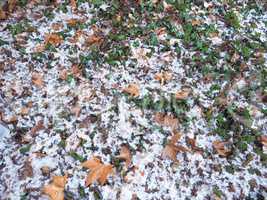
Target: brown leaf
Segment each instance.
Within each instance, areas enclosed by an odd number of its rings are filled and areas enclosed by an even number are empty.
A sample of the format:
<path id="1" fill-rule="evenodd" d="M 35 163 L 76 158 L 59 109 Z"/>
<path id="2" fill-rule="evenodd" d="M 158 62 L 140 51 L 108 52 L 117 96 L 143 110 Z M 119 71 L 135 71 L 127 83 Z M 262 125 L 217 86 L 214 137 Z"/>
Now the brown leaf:
<path id="1" fill-rule="evenodd" d="M 162 73 L 157 73 L 154 78 L 156 78 L 154 79 L 158 81 L 162 84 L 160 85 L 163 85 L 167 82 L 171 80 L 172 76 L 172 74 L 168 72 L 160 72 Z"/>
<path id="2" fill-rule="evenodd" d="M 213 146 L 217 152 L 220 156 L 227 157 L 229 154 L 230 156 L 231 151 L 225 147 L 227 146 L 225 145 L 229 144 L 228 142 L 218 141 L 219 140 L 213 142 Z"/>
<path id="3" fill-rule="evenodd" d="M 186 137 L 186 142 L 190 145 L 193 150 L 199 153 L 203 153 L 203 150 L 199 147 L 196 146 L 196 140 L 193 138 Z"/>
<path id="4" fill-rule="evenodd" d="M 34 72 L 32 75 L 32 80 L 33 84 L 37 86 L 38 87 L 42 87 L 44 83 L 43 81 L 43 77 L 40 73 Z"/>
<path id="5" fill-rule="evenodd" d="M 43 124 L 43 121 L 41 120 L 37 122 L 35 126 L 31 128 L 31 131 L 30 131 L 32 135 L 36 135 L 37 132 L 45 128 Z"/>
<path id="6" fill-rule="evenodd" d="M 77 9 L 77 5 L 76 0 L 70 0 L 70 4 L 73 10 L 76 10 Z"/>
<path id="7" fill-rule="evenodd" d="M 45 44 L 51 44 L 55 46 L 56 46 L 62 43 L 63 41 L 62 37 L 59 35 L 55 33 L 51 33 L 51 34 L 46 35 L 45 40 Z"/>
<path id="8" fill-rule="evenodd" d="M 54 31 L 58 31 L 62 29 L 63 28 L 63 24 L 61 23 L 53 23 L 51 26 L 51 27 Z"/>
<path id="9" fill-rule="evenodd" d="M 174 130 L 178 128 L 179 122 L 177 118 L 176 118 L 172 115 L 166 115 L 162 113 L 159 113 L 159 112 L 155 114 L 154 120 L 159 124 L 163 126 L 165 126 L 169 127 Z"/>
<path id="10" fill-rule="evenodd" d="M 201 21 L 197 19 L 193 19 L 191 23 L 192 23 L 192 26 L 197 26 L 201 25 Z"/>
<path id="11" fill-rule="evenodd" d="M 20 110 L 20 114 L 23 115 L 28 115 L 29 111 L 29 108 L 28 107 L 24 107 Z"/>
<path id="12" fill-rule="evenodd" d="M 43 187 L 43 193 L 49 196 L 51 200 L 64 200 L 64 188 L 67 182 L 67 175 L 63 175 L 65 176 L 54 176 L 52 181 L 53 182 Z"/>
<path id="13" fill-rule="evenodd" d="M 260 136 L 259 140 L 266 149 L 267 147 L 267 136 L 265 135 L 261 135 L 263 136 Z"/>
<path id="14" fill-rule="evenodd" d="M 13 12 L 14 9 L 16 5 L 16 0 L 8 0 L 8 10 L 9 12 Z"/>
<path id="15" fill-rule="evenodd" d="M 95 34 L 91 35 L 86 39 L 86 45 L 89 46 L 96 44 L 98 44 L 102 43 L 103 39 L 102 37 L 98 36 Z"/>
<path id="16" fill-rule="evenodd" d="M 4 20 L 7 19 L 7 14 L 1 7 L 0 9 L 0 20 Z"/>
<path id="17" fill-rule="evenodd" d="M 120 153 L 121 154 L 117 157 L 126 161 L 126 167 L 128 168 L 130 166 L 131 162 L 131 157 L 132 159 L 131 153 L 129 149 L 126 145 L 123 145 L 121 148 Z"/>
<path id="18" fill-rule="evenodd" d="M 124 88 L 123 91 L 123 92 L 127 93 L 132 96 L 134 97 L 138 97 L 140 94 L 140 90 L 138 85 L 136 84 L 129 84 L 128 87 Z"/>
<path id="19" fill-rule="evenodd" d="M 74 19 L 71 19 L 67 20 L 67 24 L 72 27 L 73 27 L 78 23 L 81 21 L 78 19 L 72 18 Z"/>
<path id="20" fill-rule="evenodd" d="M 187 99 L 190 93 L 190 90 L 188 89 L 183 89 L 181 90 L 176 92 L 175 97 L 175 98 L 179 100 L 183 100 Z"/>
<path id="21" fill-rule="evenodd" d="M 166 146 L 164 148 L 162 153 L 162 157 L 164 158 L 168 158 L 174 161 L 175 163 L 177 160 L 177 158 L 176 157 L 178 152 L 189 152 L 189 150 L 185 147 L 181 146 L 183 145 L 178 145 L 176 144 L 181 137 L 181 134 L 179 132 L 175 132 L 174 134 L 168 142 Z"/>
<path id="22" fill-rule="evenodd" d="M 86 161 L 83 163 L 82 164 L 83 167 L 90 169 L 90 171 L 86 179 L 85 185 L 88 186 L 97 181 L 102 185 L 106 182 L 108 175 L 110 175 L 113 171 L 113 166 L 109 164 L 104 164 L 96 157 L 94 157 L 90 160 Z"/>

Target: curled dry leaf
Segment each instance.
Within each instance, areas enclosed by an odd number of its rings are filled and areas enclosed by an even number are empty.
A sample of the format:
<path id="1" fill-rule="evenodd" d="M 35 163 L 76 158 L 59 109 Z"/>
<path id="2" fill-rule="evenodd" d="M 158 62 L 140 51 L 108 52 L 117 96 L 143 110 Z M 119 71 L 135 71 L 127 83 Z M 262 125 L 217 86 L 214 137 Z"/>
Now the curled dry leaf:
<path id="1" fill-rule="evenodd" d="M 230 150 L 225 146 L 229 144 L 230 143 L 226 142 L 216 140 L 216 141 L 213 142 L 213 146 L 219 155 L 225 157 L 229 156 L 231 152 L 231 150 Z"/>
<path id="2" fill-rule="evenodd" d="M 156 78 L 154 79 L 158 81 L 162 84 L 160 85 L 164 85 L 166 82 L 171 80 L 172 76 L 172 74 L 168 72 L 160 72 L 162 73 L 157 73 L 154 78 Z"/>
<path id="3" fill-rule="evenodd" d="M 203 153 L 203 150 L 199 147 L 197 147 L 196 143 L 196 139 L 192 138 L 186 137 L 186 142 L 191 146 L 192 150 L 198 152 L 199 153 Z"/>
<path id="4" fill-rule="evenodd" d="M 51 200 L 64 200 L 64 188 L 67 182 L 67 175 L 63 176 L 54 176 L 52 181 L 53 182 L 43 187 L 43 193 L 49 196 Z"/>
<path id="5" fill-rule="evenodd" d="M 183 89 L 181 90 L 176 92 L 175 94 L 175 98 L 179 100 L 183 100 L 187 99 L 190 93 L 190 89 Z"/>
<path id="6" fill-rule="evenodd" d="M 120 154 L 118 157 L 119 158 L 125 160 L 126 164 L 127 169 L 130 165 L 131 163 L 131 157 L 132 159 L 131 153 L 129 149 L 126 145 L 124 145 L 121 147 Z"/>
<path id="7" fill-rule="evenodd" d="M 102 185 L 107 181 L 107 179 L 108 175 L 112 174 L 113 170 L 113 166 L 109 164 L 103 164 L 99 158 L 95 157 L 93 157 L 93 158 L 83 163 L 82 164 L 83 167 L 90 169 L 90 171 L 86 179 L 85 185 L 88 186 L 97 181 Z"/>
<path id="8" fill-rule="evenodd" d="M 43 77 L 40 73 L 34 72 L 32 75 L 32 83 L 38 87 L 42 87 L 44 83 L 43 81 Z"/>
<path id="9" fill-rule="evenodd" d="M 134 97 L 138 97 L 140 94 L 140 90 L 138 85 L 136 84 L 129 84 L 128 87 L 124 88 L 123 91 L 123 92 L 127 93 L 132 96 Z"/>
<path id="10" fill-rule="evenodd" d="M 178 128 L 179 123 L 178 119 L 173 116 L 174 115 L 169 115 L 161 113 L 160 114 L 159 112 L 155 114 L 154 119 L 157 123 L 163 126 L 165 126 L 169 127 L 174 130 Z"/>

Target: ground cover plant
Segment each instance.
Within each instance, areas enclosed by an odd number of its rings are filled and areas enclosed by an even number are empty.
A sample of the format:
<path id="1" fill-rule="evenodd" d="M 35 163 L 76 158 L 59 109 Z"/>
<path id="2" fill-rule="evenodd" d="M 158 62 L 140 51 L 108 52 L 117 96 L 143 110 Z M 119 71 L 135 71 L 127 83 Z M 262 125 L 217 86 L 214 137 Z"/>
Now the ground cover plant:
<path id="1" fill-rule="evenodd" d="M 0 4 L 0 145 L 0 199 L 25 199 L 77 200 L 84 199 L 103 200 L 196 199 L 214 200 L 233 199 L 267 199 L 267 51 L 267 2 L 259 0 L 145 0 L 8 0 Z"/>

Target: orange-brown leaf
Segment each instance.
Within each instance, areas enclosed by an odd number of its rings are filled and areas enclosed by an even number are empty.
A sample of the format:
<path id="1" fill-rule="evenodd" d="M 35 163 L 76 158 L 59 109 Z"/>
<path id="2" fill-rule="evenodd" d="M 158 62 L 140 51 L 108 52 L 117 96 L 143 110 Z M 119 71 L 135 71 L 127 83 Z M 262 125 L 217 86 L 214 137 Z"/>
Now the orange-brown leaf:
<path id="1" fill-rule="evenodd" d="M 70 0 L 70 3 L 73 10 L 76 10 L 77 7 L 76 0 Z"/>
<path id="2" fill-rule="evenodd" d="M 62 37 L 59 35 L 55 33 L 50 33 L 52 34 L 48 34 L 45 38 L 45 44 L 51 44 L 56 46 L 62 43 L 63 41 Z"/>
<path id="3" fill-rule="evenodd" d="M 90 171 L 86 179 L 85 185 L 88 186 L 93 183 L 97 181 L 102 185 L 105 183 L 108 177 L 113 171 L 113 166 L 109 164 L 104 164 L 96 157 L 94 157 L 90 160 L 86 161 L 81 165 L 84 167 L 90 169 Z"/>
<path id="4" fill-rule="evenodd" d="M 166 115 L 162 113 L 156 113 L 154 119 L 156 122 L 163 126 L 165 126 L 169 127 L 173 129 L 177 129 L 179 124 L 179 123 L 178 119 L 173 116 L 174 115 Z"/>
<path id="5" fill-rule="evenodd" d="M 179 100 L 183 100 L 187 99 L 190 93 L 190 90 L 188 89 L 183 89 L 181 90 L 176 92 L 175 97 L 175 98 Z"/>
<path id="6" fill-rule="evenodd" d="M 0 20 L 4 20 L 7 19 L 7 15 L 5 11 L 1 8 L 0 9 Z"/>
<path id="7" fill-rule="evenodd" d="M 168 72 L 160 72 L 162 73 L 157 73 L 154 78 L 162 84 L 160 85 L 164 85 L 166 82 L 171 80 L 172 76 L 172 74 Z"/>
<path id="8" fill-rule="evenodd" d="M 228 144 L 227 142 L 219 141 L 218 140 L 213 142 L 213 146 L 217 152 L 220 156 L 227 157 L 231 152 L 230 150 L 226 148 L 227 143 Z"/>
<path id="9" fill-rule="evenodd" d="M 96 157 L 93 157 L 93 158 L 82 163 L 82 167 L 83 167 L 87 168 L 91 170 L 96 168 L 102 165 L 101 160 Z"/>
<path id="10" fill-rule="evenodd" d="M 43 187 L 43 193 L 49 196 L 51 200 L 64 200 L 64 188 L 67 182 L 67 175 L 63 175 L 65 176 L 54 176 L 52 181 L 53 182 Z"/>
<path id="11" fill-rule="evenodd" d="M 35 71 L 32 75 L 32 80 L 33 84 L 37 86 L 38 87 L 42 87 L 44 83 L 43 82 L 43 76 L 40 74 L 36 72 Z"/>
<path id="12" fill-rule="evenodd" d="M 259 139 L 262 144 L 266 149 L 267 147 L 267 136 L 265 135 L 260 136 L 260 139 Z"/>
<path id="13" fill-rule="evenodd" d="M 31 128 L 31 131 L 30 131 L 32 135 L 34 135 L 40 130 L 44 129 L 45 128 L 43 124 L 43 121 L 41 120 L 37 122 L 35 126 Z"/>
<path id="14" fill-rule="evenodd" d="M 94 44 L 100 44 L 102 41 L 103 40 L 102 37 L 98 36 L 95 34 L 94 34 L 90 36 L 86 39 L 86 45 L 89 46 L 93 45 Z"/>
<path id="15" fill-rule="evenodd" d="M 132 159 L 131 153 L 129 149 L 126 145 L 124 145 L 121 147 L 120 154 L 118 157 L 121 159 L 125 160 L 126 164 L 127 169 L 130 165 L 131 163 L 131 157 Z"/>
<path id="16" fill-rule="evenodd" d="M 134 97 L 138 97 L 140 94 L 140 90 L 138 85 L 136 84 L 129 84 L 128 87 L 124 88 L 123 91 L 123 92 L 127 93 L 132 96 Z"/>
<path id="17" fill-rule="evenodd" d="M 15 1 L 17 0 L 8 0 L 8 10 L 9 12 L 13 12 L 13 11 L 15 7 L 17 2 Z"/>

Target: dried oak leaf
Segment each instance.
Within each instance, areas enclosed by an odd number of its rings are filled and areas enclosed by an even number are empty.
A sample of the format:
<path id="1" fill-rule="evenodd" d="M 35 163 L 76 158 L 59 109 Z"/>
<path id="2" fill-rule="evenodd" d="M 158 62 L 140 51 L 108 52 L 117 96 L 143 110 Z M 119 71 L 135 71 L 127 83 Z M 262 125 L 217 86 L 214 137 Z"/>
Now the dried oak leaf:
<path id="1" fill-rule="evenodd" d="M 43 193 L 49 196 L 51 200 L 64 200 L 64 188 L 67 182 L 67 175 L 63 175 L 65 176 L 54 176 L 52 181 L 53 182 L 43 187 Z"/>
<path id="2" fill-rule="evenodd" d="M 51 44 L 56 46 L 62 43 L 63 41 L 62 37 L 59 35 L 55 33 L 51 33 L 51 34 L 46 35 L 45 40 L 45 44 Z"/>
<path id="3" fill-rule="evenodd" d="M 203 153 L 203 151 L 200 147 L 196 146 L 196 139 L 192 138 L 186 137 L 186 142 L 191 146 L 192 150 L 193 150 L 199 153 Z"/>
<path id="4" fill-rule="evenodd" d="M 179 122 L 177 118 L 172 115 L 168 115 L 163 113 L 159 113 L 159 112 L 155 114 L 154 119 L 157 123 L 163 126 L 165 126 L 169 127 L 174 130 L 178 128 Z"/>
<path id="5" fill-rule="evenodd" d="M 125 88 L 124 87 L 123 92 L 127 93 L 132 96 L 134 97 L 138 97 L 140 94 L 140 90 L 138 85 L 136 84 L 130 84 Z"/>
<path id="6" fill-rule="evenodd" d="M 177 143 L 181 136 L 182 135 L 178 132 L 176 132 L 171 138 L 166 145 L 163 150 L 162 155 L 163 158 L 168 158 L 176 162 L 177 160 L 177 158 L 176 157 L 178 152 L 189 152 L 189 150 L 181 145 L 177 145 L 176 143 Z"/>
<path id="7" fill-rule="evenodd" d="M 162 73 L 158 73 L 154 76 L 155 80 L 159 81 L 161 84 L 162 85 L 163 85 L 167 82 L 171 80 L 172 76 L 172 74 L 168 72 L 160 72 Z"/>
<path id="8" fill-rule="evenodd" d="M 129 149 L 126 145 L 123 145 L 120 150 L 120 156 L 119 154 L 118 158 L 125 160 L 126 167 L 128 168 L 130 166 L 132 157 L 131 154 L 130 150 Z"/>
<path id="9" fill-rule="evenodd" d="M 107 181 L 108 174 L 109 175 L 113 173 L 113 166 L 110 164 L 103 164 L 99 158 L 95 157 L 93 157 L 93 158 L 83 163 L 82 164 L 83 167 L 90 169 L 90 171 L 86 179 L 85 185 L 88 186 L 97 181 L 102 185 Z"/>
<path id="10" fill-rule="evenodd" d="M 34 72 L 32 75 L 32 80 L 33 84 L 37 86 L 38 87 L 42 87 L 44 83 L 43 81 L 43 77 L 40 73 Z"/>
<path id="11" fill-rule="evenodd" d="M 213 146 L 219 155 L 225 157 L 229 156 L 231 152 L 231 150 L 230 150 L 225 146 L 229 144 L 228 142 L 220 141 L 217 140 L 213 142 Z"/>
<path id="12" fill-rule="evenodd" d="M 175 98 L 179 100 L 183 100 L 187 99 L 190 93 L 190 89 L 183 89 L 181 90 L 176 92 L 175 94 Z"/>

